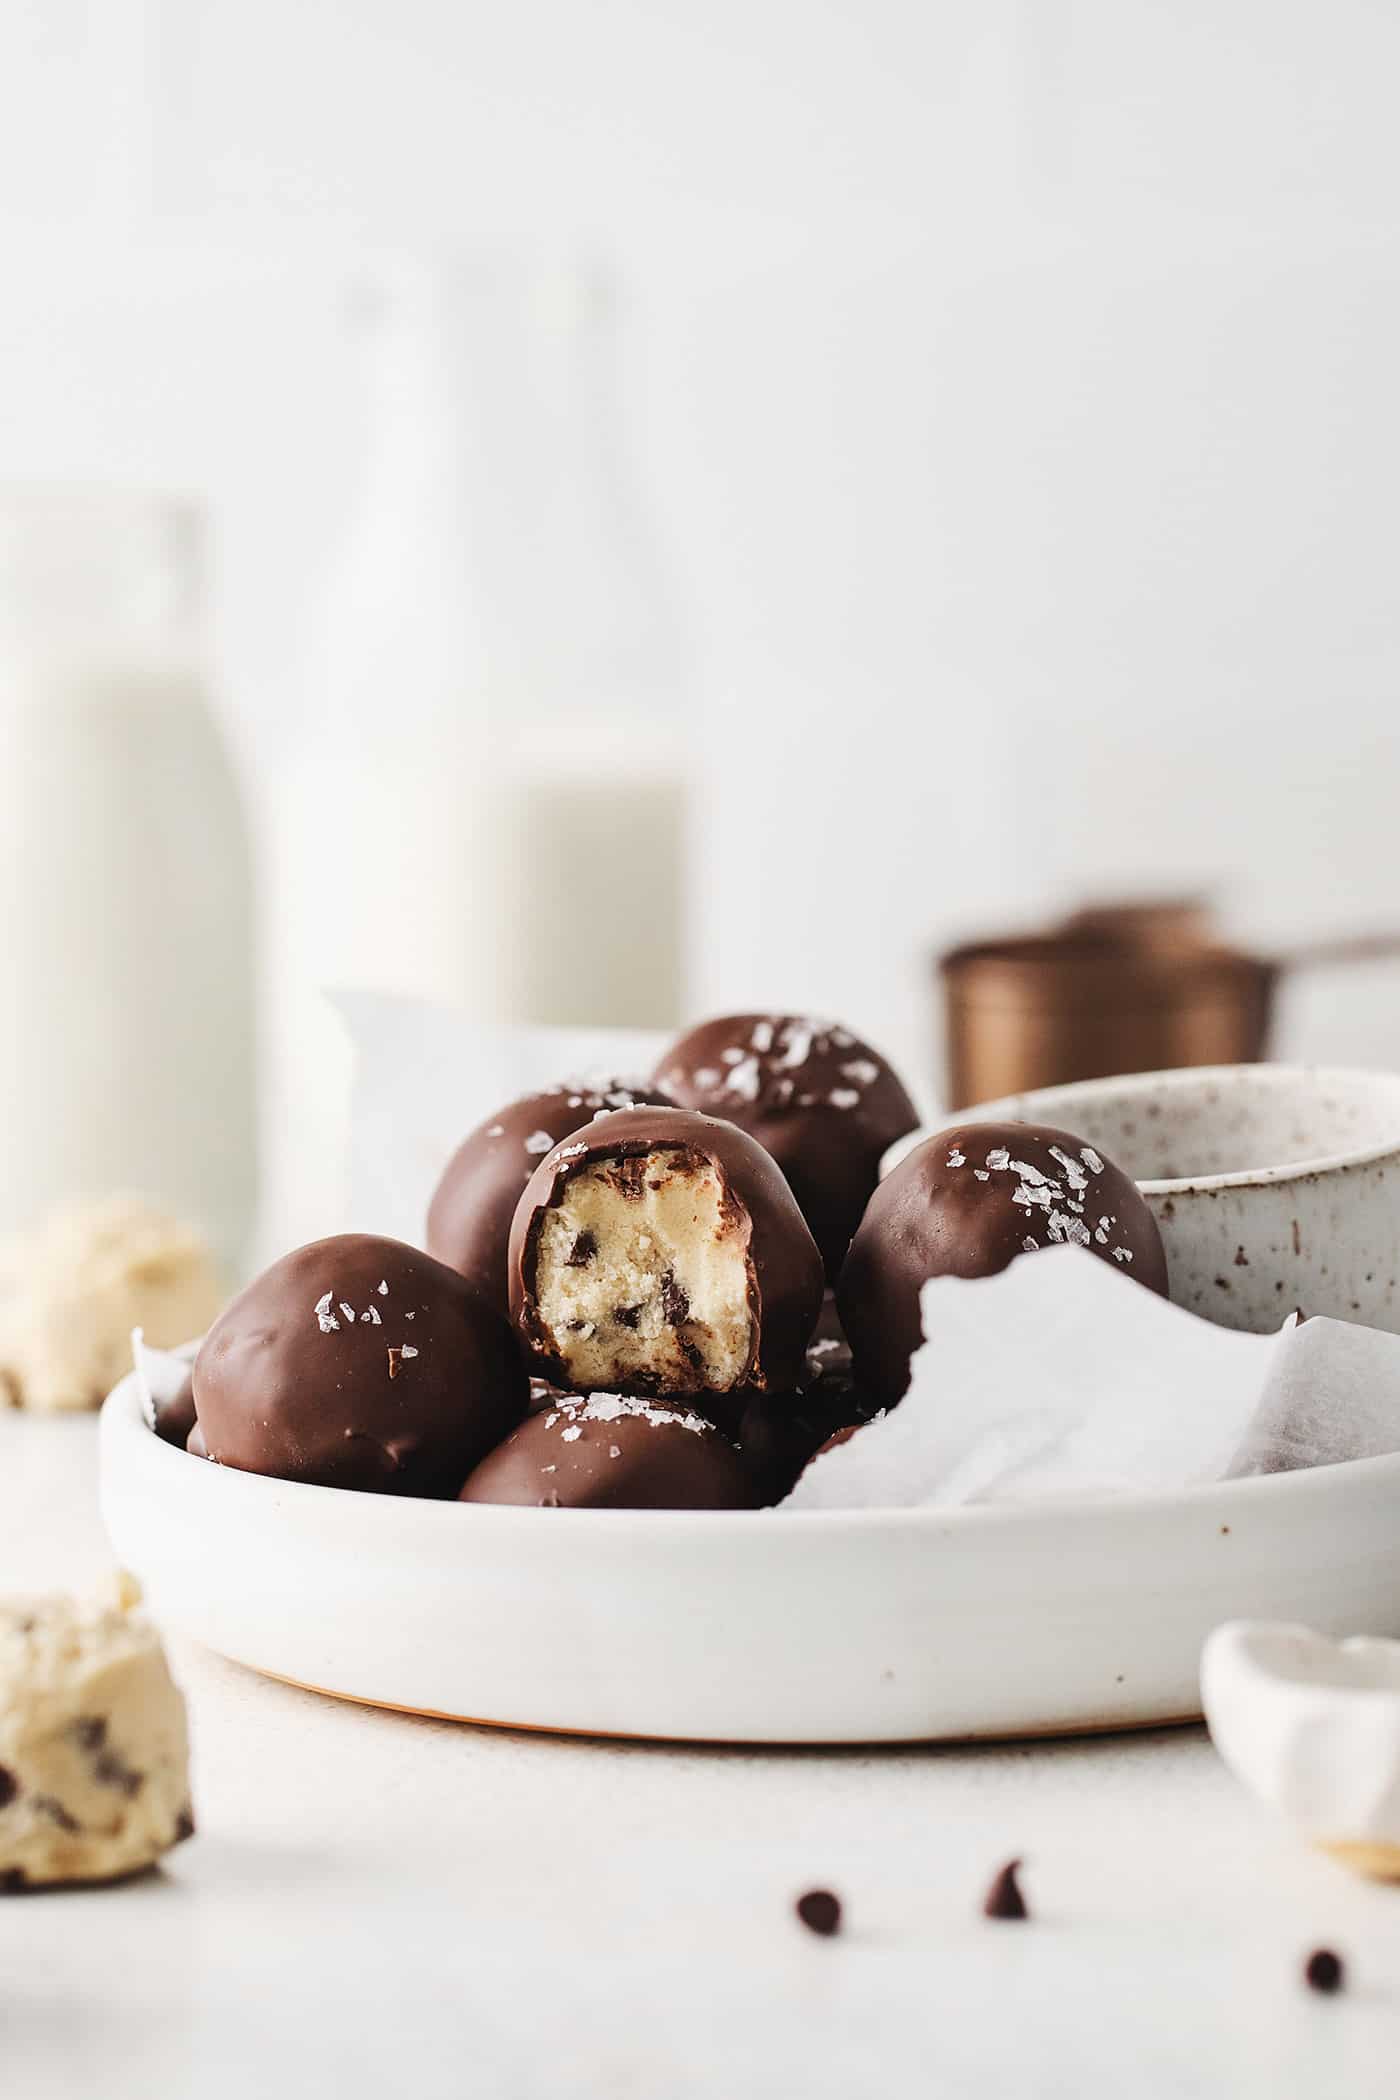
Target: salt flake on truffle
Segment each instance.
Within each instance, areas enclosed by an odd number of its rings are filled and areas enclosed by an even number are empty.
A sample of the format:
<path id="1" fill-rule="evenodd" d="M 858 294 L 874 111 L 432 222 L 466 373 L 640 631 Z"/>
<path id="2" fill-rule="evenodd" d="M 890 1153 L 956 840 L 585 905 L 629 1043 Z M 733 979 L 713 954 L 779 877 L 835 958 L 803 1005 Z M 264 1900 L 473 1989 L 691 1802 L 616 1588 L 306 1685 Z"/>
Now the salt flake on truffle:
<path id="1" fill-rule="evenodd" d="M 1103 1160 L 1094 1148 L 1086 1145 L 1080 1147 L 1080 1157 L 1092 1173 L 1101 1174 L 1105 1171 Z"/>
<path id="2" fill-rule="evenodd" d="M 529 1154 L 534 1155 L 548 1152 L 554 1140 L 547 1131 L 537 1130 L 524 1139 L 523 1149 Z"/>
<path id="3" fill-rule="evenodd" d="M 949 1168 L 958 1168 L 966 1165 L 966 1155 L 955 1146 L 948 1154 L 946 1163 Z"/>
<path id="4" fill-rule="evenodd" d="M 332 1301 L 332 1291 L 327 1291 L 316 1303 L 315 1310 L 321 1332 L 325 1334 L 339 1331 L 340 1323 L 331 1311 Z"/>

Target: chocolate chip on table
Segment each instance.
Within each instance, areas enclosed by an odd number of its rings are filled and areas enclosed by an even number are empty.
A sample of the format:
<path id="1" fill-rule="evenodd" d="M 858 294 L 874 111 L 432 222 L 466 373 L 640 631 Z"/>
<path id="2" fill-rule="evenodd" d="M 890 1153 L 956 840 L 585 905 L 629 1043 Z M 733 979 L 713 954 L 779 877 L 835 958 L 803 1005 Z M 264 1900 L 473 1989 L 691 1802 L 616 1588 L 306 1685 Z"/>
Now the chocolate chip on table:
<path id="1" fill-rule="evenodd" d="M 1345 1967 L 1340 1957 L 1330 1949 L 1318 1948 L 1309 1955 L 1304 1966 L 1304 1979 L 1309 1989 L 1323 1995 L 1338 1994 L 1345 1986 Z"/>
<path id="2" fill-rule="evenodd" d="M 810 1890 L 796 1899 L 795 1908 L 798 1918 L 807 1929 L 818 1936 L 827 1937 L 835 1936 L 841 1928 L 842 1904 L 832 1892 L 824 1890 Z"/>
<path id="3" fill-rule="evenodd" d="M 587 1266 L 596 1255 L 598 1243 L 595 1235 L 590 1229 L 584 1229 L 576 1237 L 566 1261 L 566 1266 L 577 1268 Z"/>
<path id="4" fill-rule="evenodd" d="M 1001 1868 L 988 1888 L 983 1904 L 983 1912 L 986 1917 L 999 1920 L 1025 1920 L 1030 1916 L 1018 1882 L 1018 1871 L 1021 1865 L 1020 1858 L 1009 1861 Z"/>

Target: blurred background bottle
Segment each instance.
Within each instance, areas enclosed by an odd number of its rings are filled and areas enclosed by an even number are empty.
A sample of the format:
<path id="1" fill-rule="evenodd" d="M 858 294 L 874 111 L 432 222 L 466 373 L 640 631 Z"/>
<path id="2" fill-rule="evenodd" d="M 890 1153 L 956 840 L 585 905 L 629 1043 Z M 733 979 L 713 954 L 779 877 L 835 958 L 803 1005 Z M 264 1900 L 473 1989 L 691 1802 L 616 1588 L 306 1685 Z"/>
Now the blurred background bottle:
<path id="1" fill-rule="evenodd" d="M 502 744 L 501 903 L 517 929 L 503 956 L 505 1005 L 517 1021 L 665 1028 L 676 1026 L 685 1008 L 689 827 L 684 655 L 660 560 L 631 468 L 620 384 L 619 302 L 616 287 L 601 264 L 584 262 L 540 268 L 530 278 L 529 338 L 535 498 L 517 627 L 523 649 L 518 701 Z"/>
<path id="2" fill-rule="evenodd" d="M 616 410 L 611 303 L 594 280 L 569 268 L 543 273 L 522 264 L 399 262 L 379 271 L 352 309 L 366 350 L 368 440 L 360 496 L 311 614 L 265 818 L 264 1252 L 337 1228 L 343 1214 L 345 1138 L 351 1077 L 348 1047 L 325 988 L 365 987 L 451 1004 L 484 1021 L 668 1023 L 680 1014 L 685 825 L 678 672 L 645 532 L 629 492 Z"/>
<path id="3" fill-rule="evenodd" d="M 243 1255 L 255 1194 L 251 924 L 248 856 L 238 789 L 202 683 L 201 522 L 191 506 L 133 490 L 35 485 L 0 487 L 0 948 L 7 964 L 8 1016 L 0 1037 L 0 1178 L 7 1230 L 28 1230 L 51 1201 L 131 1190 L 162 1199 L 204 1227 L 229 1263 Z"/>

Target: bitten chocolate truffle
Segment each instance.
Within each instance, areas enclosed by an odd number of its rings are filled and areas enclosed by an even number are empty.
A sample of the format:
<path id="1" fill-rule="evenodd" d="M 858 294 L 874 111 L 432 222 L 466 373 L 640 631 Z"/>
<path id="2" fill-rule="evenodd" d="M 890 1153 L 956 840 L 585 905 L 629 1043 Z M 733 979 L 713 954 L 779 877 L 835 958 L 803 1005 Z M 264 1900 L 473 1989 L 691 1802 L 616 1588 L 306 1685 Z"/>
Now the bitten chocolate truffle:
<path id="1" fill-rule="evenodd" d="M 201 1346 L 193 1371 L 197 1426 L 211 1459 L 225 1465 L 300 1482 L 414 1496 L 452 1498 L 471 1467 L 518 1423 L 526 1403 L 526 1378 L 505 1323 L 459 1275 L 416 1248 L 370 1235 L 346 1234 L 301 1247 L 266 1270 L 222 1314 Z"/>
<path id="2" fill-rule="evenodd" d="M 732 1509 L 753 1507 L 751 1482 L 736 1450 L 709 1420 L 679 1404 L 601 1393 L 560 1399 L 557 1408 L 532 1415 L 474 1469 L 460 1492 L 462 1502 L 575 1508 Z"/>
<path id="3" fill-rule="evenodd" d="M 538 1374 L 577 1391 L 617 1391 L 655 1395 L 797 1390 L 822 1298 L 822 1260 L 783 1175 L 760 1144 L 732 1124 L 676 1108 L 622 1110 L 575 1131 L 541 1160 L 514 1213 L 509 1253 L 510 1315 Z"/>
<path id="4" fill-rule="evenodd" d="M 908 1387 L 910 1358 L 922 1339 L 918 1294 L 925 1280 L 940 1276 L 980 1278 L 1001 1272 L 1019 1255 L 1057 1244 L 1078 1244 L 1164 1296 L 1167 1291 L 1166 1259 L 1155 1220 L 1133 1180 L 1089 1145 L 1061 1130 L 1011 1122 L 957 1125 L 927 1140 L 901 1161 L 876 1190 L 843 1267 L 837 1289 L 837 1304 L 852 1350 L 856 1383 L 888 1404 L 899 1398 Z"/>
<path id="5" fill-rule="evenodd" d="M 781 1166 L 822 1252 L 829 1279 L 833 1282 L 876 1183 L 882 1155 L 891 1144 L 917 1126 L 918 1117 L 906 1090 L 884 1057 L 844 1027 L 799 1016 L 740 1014 L 704 1022 L 679 1039 L 657 1065 L 656 1080 L 678 1103 L 733 1122 L 756 1138 Z"/>
<path id="6" fill-rule="evenodd" d="M 639 1105 L 668 1105 L 669 1097 L 654 1087 L 641 1088 L 618 1080 L 564 1086 L 523 1096 L 489 1117 L 465 1138 L 443 1170 L 427 1214 L 427 1251 L 461 1274 L 505 1317 L 508 1301 L 506 1264 L 511 1221 L 518 1199 L 539 1161 L 553 1146 L 592 1118 Z"/>

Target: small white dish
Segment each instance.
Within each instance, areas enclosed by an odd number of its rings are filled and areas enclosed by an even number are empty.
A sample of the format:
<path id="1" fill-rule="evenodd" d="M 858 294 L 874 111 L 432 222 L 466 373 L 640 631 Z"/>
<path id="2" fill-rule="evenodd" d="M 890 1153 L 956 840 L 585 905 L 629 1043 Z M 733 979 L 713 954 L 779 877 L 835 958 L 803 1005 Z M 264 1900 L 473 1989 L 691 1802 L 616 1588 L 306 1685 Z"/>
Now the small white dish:
<path id="1" fill-rule="evenodd" d="M 1202 1703 L 1213 1740 L 1226 1764 L 1249 1789 L 1316 1843 L 1364 1875 L 1400 1881 L 1400 1640 L 1363 1637 L 1335 1641 L 1299 1624 L 1227 1623 L 1216 1630 L 1205 1644 L 1201 1672 Z"/>
<path id="2" fill-rule="evenodd" d="M 1062 1128 L 1095 1145 L 1137 1181 L 1163 1235 L 1173 1301 L 1225 1327 L 1271 1332 L 1295 1309 L 1400 1333 L 1400 1073 L 1263 1064 L 1191 1068 L 1071 1083 L 976 1105 L 948 1117 L 942 1125 L 1013 1118 Z M 924 1130 L 890 1148 L 885 1171 L 930 1133 Z"/>
<path id="3" fill-rule="evenodd" d="M 346 1698 L 477 1721 L 579 1733 L 758 1743 L 900 1742 L 1117 1729 L 1196 1717 L 1201 1647 L 1211 1629 L 1227 1618 L 1310 1618 L 1332 1631 L 1400 1634 L 1400 1455 L 1156 1495 L 941 1510 L 674 1512 L 511 1509 L 418 1501 L 285 1483 L 196 1460 L 160 1441 L 145 1424 L 135 1373 L 110 1395 L 101 1422 L 103 1511 L 118 1558 L 139 1576 L 160 1621 L 253 1668 Z"/>

